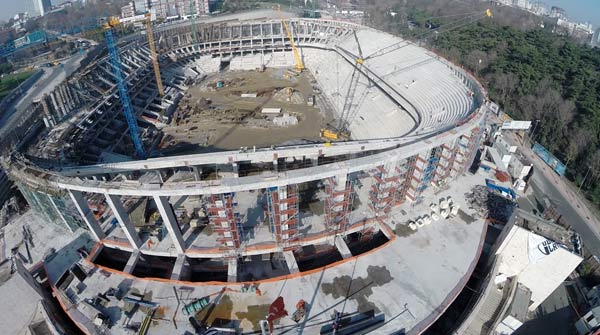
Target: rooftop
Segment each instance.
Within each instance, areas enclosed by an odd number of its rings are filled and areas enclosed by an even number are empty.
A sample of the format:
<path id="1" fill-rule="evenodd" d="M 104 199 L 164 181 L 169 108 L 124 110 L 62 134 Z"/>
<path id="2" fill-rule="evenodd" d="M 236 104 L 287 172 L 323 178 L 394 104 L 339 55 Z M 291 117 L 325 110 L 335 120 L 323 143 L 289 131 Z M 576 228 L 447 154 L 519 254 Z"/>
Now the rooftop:
<path id="1" fill-rule="evenodd" d="M 334 310 L 352 313 L 374 310 L 376 314 L 384 314 L 386 323 L 374 333 L 387 334 L 400 329 L 424 329 L 455 297 L 465 284 L 478 259 L 486 229 L 483 221 L 471 218 L 465 202 L 456 194 L 464 190 L 446 190 L 431 195 L 446 198 L 451 195 L 459 205 L 467 210 L 463 214 L 435 222 L 412 233 L 401 233 L 397 237 L 392 233 L 390 242 L 369 252 L 309 271 L 259 281 L 236 283 L 214 282 L 183 282 L 134 277 L 126 273 L 100 268 L 85 260 L 78 262 L 87 274 L 81 283 L 73 274 L 67 282 L 62 279 L 60 285 L 65 293 L 60 297 L 65 301 L 71 301 L 77 309 L 70 309 L 85 324 L 90 325 L 99 310 L 105 311 L 115 325 L 110 331 L 114 334 L 127 333 L 121 326 L 123 322 L 131 324 L 142 321 L 146 314 L 141 310 L 133 314 L 125 312 L 132 307 L 122 300 L 110 298 L 100 306 L 92 307 L 85 300 L 93 299 L 111 289 L 127 288 L 121 295 L 129 296 L 143 295 L 145 300 L 157 305 L 158 318 L 149 333 L 164 333 L 176 331 L 192 330 L 187 317 L 181 310 L 184 305 L 207 295 L 216 306 L 208 320 L 215 325 L 249 331 L 258 331 L 258 321 L 264 318 L 266 309 L 277 297 L 282 296 L 289 314 L 294 312 L 296 301 L 305 300 L 310 308 L 305 322 L 298 325 L 287 316 L 276 324 L 282 330 L 300 327 L 315 329 L 330 321 Z M 405 225 L 416 216 L 430 213 L 429 204 L 424 203 L 416 206 L 402 206 L 391 213 L 394 224 L 389 228 L 382 224 L 382 230 L 390 232 L 398 226 Z M 246 292 L 248 285 L 256 285 L 262 295 Z M 53 267 L 53 260 L 46 267 Z M 474 178 L 482 177 L 468 176 L 462 178 Z"/>

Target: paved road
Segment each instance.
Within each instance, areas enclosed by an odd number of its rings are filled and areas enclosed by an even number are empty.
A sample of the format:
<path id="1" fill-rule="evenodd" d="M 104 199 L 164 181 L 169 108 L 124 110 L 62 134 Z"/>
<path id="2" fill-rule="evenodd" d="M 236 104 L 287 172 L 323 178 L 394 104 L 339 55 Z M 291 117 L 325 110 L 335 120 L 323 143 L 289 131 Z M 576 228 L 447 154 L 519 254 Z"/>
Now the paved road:
<path id="1" fill-rule="evenodd" d="M 504 137 L 510 142 L 518 146 L 521 153 L 534 164 L 534 172 L 531 185 L 538 199 L 542 202 L 544 197 L 548 197 L 556 205 L 558 210 L 569 224 L 580 234 L 584 244 L 594 255 L 600 256 L 600 223 L 597 218 L 593 215 L 576 193 L 568 184 L 566 178 L 559 176 L 536 155 L 533 152 L 529 146 L 522 146 L 520 142 L 513 136 L 509 135 Z"/>
<path id="2" fill-rule="evenodd" d="M 31 104 L 35 99 L 39 98 L 45 94 L 49 93 L 58 85 L 76 70 L 80 67 L 80 61 L 86 56 L 79 54 L 74 55 L 63 62 L 64 66 L 59 66 L 61 65 L 43 69 L 44 73 L 20 100 L 5 112 L 0 119 L 0 133 L 8 125 L 19 117 Z"/>
<path id="3" fill-rule="evenodd" d="M 569 303 L 568 293 L 564 282 L 536 309 L 536 316 L 522 325 L 513 335 L 528 335 L 551 334 L 570 334 L 576 317 L 573 309 Z"/>

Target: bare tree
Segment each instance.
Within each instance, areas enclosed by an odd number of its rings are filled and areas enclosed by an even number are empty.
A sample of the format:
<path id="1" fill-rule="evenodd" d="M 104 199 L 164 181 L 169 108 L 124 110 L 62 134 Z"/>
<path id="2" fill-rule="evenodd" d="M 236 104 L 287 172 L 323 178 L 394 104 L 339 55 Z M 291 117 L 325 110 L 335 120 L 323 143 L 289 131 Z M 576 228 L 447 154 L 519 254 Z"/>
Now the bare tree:
<path id="1" fill-rule="evenodd" d="M 515 73 L 510 72 L 508 73 L 501 73 L 492 75 L 491 80 L 493 85 L 496 89 L 500 95 L 500 100 L 505 104 L 508 98 L 514 93 L 520 82 L 519 78 Z"/>
<path id="2" fill-rule="evenodd" d="M 489 65 L 488 59 L 488 55 L 484 52 L 480 50 L 473 50 L 466 56 L 466 64 L 470 69 L 474 71 L 477 76 L 479 76 L 481 70 L 485 68 Z"/>

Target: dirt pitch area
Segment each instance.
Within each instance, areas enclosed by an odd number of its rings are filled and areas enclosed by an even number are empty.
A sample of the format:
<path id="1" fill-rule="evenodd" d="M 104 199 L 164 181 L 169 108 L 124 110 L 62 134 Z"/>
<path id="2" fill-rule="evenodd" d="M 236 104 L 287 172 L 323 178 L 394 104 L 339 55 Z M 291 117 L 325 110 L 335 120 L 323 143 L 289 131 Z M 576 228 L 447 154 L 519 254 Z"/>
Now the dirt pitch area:
<path id="1" fill-rule="evenodd" d="M 160 147 L 163 151 L 171 153 L 183 153 L 203 151 L 234 150 L 243 147 L 262 147 L 287 143 L 296 143 L 303 140 L 320 141 L 319 132 L 331 119 L 332 112 L 325 109 L 326 104 L 320 102 L 320 90 L 310 72 L 306 71 L 297 75 L 286 69 L 268 69 L 264 72 L 254 71 L 235 71 L 215 74 L 206 78 L 199 84 L 188 89 L 172 118 L 171 124 L 163 129 L 164 137 Z M 276 126 L 273 122 L 274 115 L 267 116 L 261 113 L 263 108 L 281 108 L 281 115 L 288 114 L 299 121 L 295 125 L 283 126 Z M 315 97 L 316 106 L 309 106 L 308 101 L 311 96 Z"/>

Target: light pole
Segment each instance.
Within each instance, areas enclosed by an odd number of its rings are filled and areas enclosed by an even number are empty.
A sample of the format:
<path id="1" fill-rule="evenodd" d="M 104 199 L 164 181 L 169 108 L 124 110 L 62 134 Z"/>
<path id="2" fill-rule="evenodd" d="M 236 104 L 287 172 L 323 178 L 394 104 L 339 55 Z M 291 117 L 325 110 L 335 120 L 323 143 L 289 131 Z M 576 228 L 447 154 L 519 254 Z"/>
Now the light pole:
<path id="1" fill-rule="evenodd" d="M 586 180 L 590 170 L 590 168 L 591 167 L 587 166 L 587 171 L 578 189 L 578 194 L 580 194 L 581 189 Z"/>
<path id="2" fill-rule="evenodd" d="M 539 124 L 540 120 L 538 119 L 533 121 L 535 122 L 535 124 L 532 130 L 529 134 L 529 142 L 532 143 L 534 134 L 538 124 Z M 525 144 L 525 139 L 523 144 Z"/>

